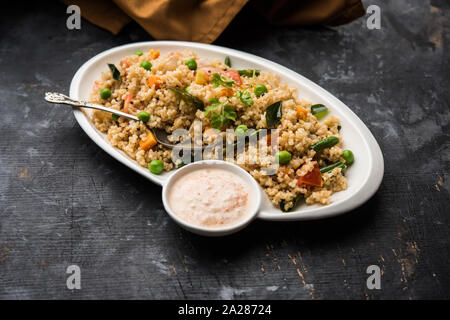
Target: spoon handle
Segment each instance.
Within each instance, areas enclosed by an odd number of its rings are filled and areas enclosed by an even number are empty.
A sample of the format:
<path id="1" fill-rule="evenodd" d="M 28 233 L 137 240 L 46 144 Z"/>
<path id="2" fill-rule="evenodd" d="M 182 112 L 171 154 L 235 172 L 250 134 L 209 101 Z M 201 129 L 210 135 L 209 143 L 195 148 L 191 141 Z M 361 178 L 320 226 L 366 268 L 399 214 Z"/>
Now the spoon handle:
<path id="1" fill-rule="evenodd" d="M 63 94 L 54 92 L 45 92 L 45 100 L 52 103 L 70 105 L 80 107 L 95 109 L 112 113 L 129 119 L 139 121 L 139 120 L 136 116 L 120 111 L 110 108 L 95 104 L 85 101 L 81 101 L 73 99 Z"/>

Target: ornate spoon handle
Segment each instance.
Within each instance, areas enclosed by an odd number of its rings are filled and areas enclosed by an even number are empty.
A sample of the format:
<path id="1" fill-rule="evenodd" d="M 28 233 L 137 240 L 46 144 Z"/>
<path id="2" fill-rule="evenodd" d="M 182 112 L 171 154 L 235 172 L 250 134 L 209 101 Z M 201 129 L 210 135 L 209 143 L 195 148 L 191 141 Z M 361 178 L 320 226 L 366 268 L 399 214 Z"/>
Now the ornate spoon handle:
<path id="1" fill-rule="evenodd" d="M 110 108 L 84 101 L 75 100 L 63 94 L 54 92 L 45 92 L 45 100 L 52 103 L 59 104 L 63 104 L 75 106 L 80 107 L 95 109 L 112 113 L 129 119 L 139 121 L 138 117 L 127 113 Z"/>

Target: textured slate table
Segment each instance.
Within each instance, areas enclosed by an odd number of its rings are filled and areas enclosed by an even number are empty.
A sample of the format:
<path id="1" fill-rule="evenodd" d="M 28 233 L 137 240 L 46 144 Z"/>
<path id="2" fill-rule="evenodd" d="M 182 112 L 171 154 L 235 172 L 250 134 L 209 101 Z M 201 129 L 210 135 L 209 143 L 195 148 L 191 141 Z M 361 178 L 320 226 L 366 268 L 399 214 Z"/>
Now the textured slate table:
<path id="1" fill-rule="evenodd" d="M 159 188 L 120 164 L 96 146 L 77 125 L 70 109 L 43 103 L 43 92 L 50 90 L 67 92 L 71 78 L 82 63 L 103 50 L 122 44 L 152 39 L 137 25 L 133 23 L 115 37 L 83 20 L 81 31 L 67 31 L 65 7 L 57 2 L 23 8 L 3 8 L 0 29 L 0 298 L 170 298 L 381 299 L 449 298 L 449 255 L 449 85 L 449 3 L 445 1 L 402 0 L 384 4 L 377 0 L 382 9 L 382 30 L 367 30 L 365 18 L 338 29 L 315 29 L 269 26 L 247 7 L 215 43 L 252 53 L 285 65 L 318 83 L 344 101 L 369 126 L 384 152 L 386 170 L 382 185 L 374 197 L 360 208 L 343 216 L 322 221 L 295 223 L 273 223 L 257 221 L 244 231 L 229 237 L 217 239 L 202 238 L 182 230 L 169 219 L 163 208 Z M 65 269 L 73 263 L 81 267 L 81 290 L 67 290 Z M 366 268 L 374 263 L 382 269 L 381 290 L 368 290 Z"/>

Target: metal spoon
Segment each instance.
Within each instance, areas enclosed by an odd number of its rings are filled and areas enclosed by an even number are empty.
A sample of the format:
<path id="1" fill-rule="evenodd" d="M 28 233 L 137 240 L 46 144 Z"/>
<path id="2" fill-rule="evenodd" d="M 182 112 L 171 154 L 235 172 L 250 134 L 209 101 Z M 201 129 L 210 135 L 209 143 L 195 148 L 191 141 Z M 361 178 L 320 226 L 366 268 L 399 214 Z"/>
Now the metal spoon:
<path id="1" fill-rule="evenodd" d="M 76 100 L 69 97 L 63 94 L 54 92 L 45 92 L 45 100 L 52 103 L 59 104 L 64 104 L 79 107 L 95 109 L 112 113 L 132 120 L 139 121 L 138 117 L 127 113 L 110 108 L 95 104 L 85 101 Z M 169 148 L 174 148 L 175 144 L 171 143 L 168 139 L 168 134 L 165 130 L 154 128 L 149 128 L 145 122 L 144 124 L 148 129 L 152 131 L 158 143 Z"/>

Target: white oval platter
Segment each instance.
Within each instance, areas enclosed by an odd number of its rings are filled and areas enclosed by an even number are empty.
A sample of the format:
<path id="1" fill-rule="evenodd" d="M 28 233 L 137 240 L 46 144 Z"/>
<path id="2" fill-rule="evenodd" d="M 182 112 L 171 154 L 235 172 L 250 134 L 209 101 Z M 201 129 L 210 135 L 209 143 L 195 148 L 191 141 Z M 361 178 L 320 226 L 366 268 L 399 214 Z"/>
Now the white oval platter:
<path id="1" fill-rule="evenodd" d="M 107 63 L 118 63 L 124 56 L 132 54 L 138 50 L 159 49 L 163 55 L 173 51 L 188 49 L 195 51 L 201 57 L 223 60 L 226 56 L 230 57 L 234 69 L 258 69 L 279 74 L 281 80 L 296 88 L 300 97 L 308 100 L 315 104 L 320 103 L 327 106 L 331 114 L 338 117 L 342 126 L 341 133 L 345 149 L 351 149 L 355 155 L 355 163 L 345 172 L 348 180 L 348 189 L 332 194 L 332 203 L 326 206 L 301 204 L 292 212 L 284 213 L 272 206 L 268 198 L 264 194 L 258 218 L 269 220 L 313 220 L 333 216 L 347 212 L 363 204 L 376 192 L 383 178 L 384 168 L 383 156 L 380 147 L 370 131 L 349 107 L 323 88 L 295 72 L 278 64 L 257 56 L 232 49 L 211 45 L 190 42 L 170 41 L 152 41 L 128 44 L 110 49 L 95 56 L 82 65 L 73 77 L 70 87 L 70 97 L 82 100 L 88 100 L 94 81 L 98 79 L 103 71 L 108 71 Z M 162 186 L 172 172 L 159 175 L 152 175 L 147 169 L 140 166 L 123 152 L 111 146 L 107 141 L 104 135 L 96 129 L 90 120 L 91 110 L 74 108 L 74 115 L 80 126 L 95 143 L 113 157 L 125 165 L 157 184 Z"/>

